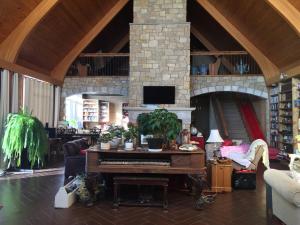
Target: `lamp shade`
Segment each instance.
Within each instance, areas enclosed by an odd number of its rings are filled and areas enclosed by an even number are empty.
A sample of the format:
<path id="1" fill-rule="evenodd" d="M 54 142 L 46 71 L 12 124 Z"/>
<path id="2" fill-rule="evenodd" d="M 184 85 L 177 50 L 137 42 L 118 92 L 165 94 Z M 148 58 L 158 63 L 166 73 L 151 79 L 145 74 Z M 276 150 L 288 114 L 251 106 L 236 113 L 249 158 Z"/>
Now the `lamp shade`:
<path id="1" fill-rule="evenodd" d="M 218 130 L 217 129 L 213 129 L 210 131 L 210 135 L 208 139 L 207 140 L 208 143 L 219 143 L 224 142 L 224 141 L 220 135 Z"/>

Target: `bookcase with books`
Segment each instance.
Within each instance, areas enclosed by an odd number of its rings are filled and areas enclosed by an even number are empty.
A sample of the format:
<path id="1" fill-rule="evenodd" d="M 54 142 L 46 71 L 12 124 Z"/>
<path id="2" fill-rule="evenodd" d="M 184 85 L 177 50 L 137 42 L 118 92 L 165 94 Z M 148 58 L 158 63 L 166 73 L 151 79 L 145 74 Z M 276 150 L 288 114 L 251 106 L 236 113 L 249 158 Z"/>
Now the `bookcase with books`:
<path id="1" fill-rule="evenodd" d="M 277 85 L 273 85 L 270 89 L 270 146 L 274 148 L 279 148 L 279 111 L 278 107 L 279 103 L 279 84 L 275 84 Z"/>
<path id="2" fill-rule="evenodd" d="M 299 107 L 296 102 L 299 102 L 299 78 L 291 78 L 282 81 L 277 85 L 271 88 L 270 95 L 270 118 L 271 138 L 270 145 L 273 147 L 277 147 L 280 151 L 279 157 L 282 159 L 288 159 L 288 153 L 294 153 L 294 151 L 297 147 L 296 136 L 298 135 L 299 129 L 298 123 L 299 119 Z"/>
<path id="3" fill-rule="evenodd" d="M 83 99 L 83 122 L 87 123 L 90 122 L 95 122 L 95 123 L 99 121 L 99 101 L 96 99 Z"/>

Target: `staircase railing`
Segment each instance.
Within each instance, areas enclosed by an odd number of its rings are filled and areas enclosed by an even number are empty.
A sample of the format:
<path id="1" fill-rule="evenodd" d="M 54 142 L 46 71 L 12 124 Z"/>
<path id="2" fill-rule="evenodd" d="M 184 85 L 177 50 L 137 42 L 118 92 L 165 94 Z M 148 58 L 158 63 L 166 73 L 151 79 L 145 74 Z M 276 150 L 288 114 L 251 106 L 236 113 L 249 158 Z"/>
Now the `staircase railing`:
<path id="1" fill-rule="evenodd" d="M 242 119 L 244 125 L 247 133 L 250 140 L 250 141 L 254 141 L 255 138 L 252 136 L 252 132 L 251 131 L 250 126 L 247 121 L 245 117 L 245 116 L 241 110 L 242 103 L 240 99 L 236 97 L 235 100 L 235 102 L 237 106 Z M 260 131 L 262 131 L 261 128 L 261 126 L 258 119 L 256 114 L 252 103 L 250 102 L 252 101 L 247 100 L 243 100 L 246 104 L 250 104 L 250 106 L 253 113 L 254 111 L 257 120 Z"/>
<path id="2" fill-rule="evenodd" d="M 217 123 L 218 125 L 218 129 L 219 129 L 221 133 L 224 138 L 228 138 L 229 136 L 228 127 L 227 122 L 225 118 L 223 109 L 221 104 L 218 98 L 215 94 L 212 94 L 211 99 L 212 97 L 212 105 L 213 105 L 216 116 Z"/>

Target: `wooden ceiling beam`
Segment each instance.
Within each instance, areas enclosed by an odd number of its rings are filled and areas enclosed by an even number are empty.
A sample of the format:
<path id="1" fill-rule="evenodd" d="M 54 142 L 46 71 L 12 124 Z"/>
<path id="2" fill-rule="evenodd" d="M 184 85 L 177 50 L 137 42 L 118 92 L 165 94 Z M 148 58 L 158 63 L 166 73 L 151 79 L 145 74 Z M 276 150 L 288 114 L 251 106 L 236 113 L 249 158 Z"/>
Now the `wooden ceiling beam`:
<path id="1" fill-rule="evenodd" d="M 100 33 L 123 8 L 128 2 L 130 0 L 120 0 L 103 16 L 89 32 L 76 44 L 54 68 L 51 73 L 51 76 L 55 79 L 62 81 L 64 80 L 64 77 L 68 69 L 71 64 L 76 58 L 93 39 Z"/>
<path id="2" fill-rule="evenodd" d="M 296 8 L 287 0 L 264 0 L 287 22 L 296 33 L 300 38 L 300 13 L 297 8 Z"/>
<path id="3" fill-rule="evenodd" d="M 50 78 L 50 74 L 46 74 L 38 72 L 34 70 L 18 65 L 14 63 L 8 62 L 4 60 L 0 59 L 0 68 L 3 68 L 14 72 L 19 73 L 23 75 L 27 75 L 34 78 L 45 81 L 51 83 L 55 85 L 62 86 L 63 82 L 51 77 Z"/>
<path id="4" fill-rule="evenodd" d="M 129 33 L 128 33 L 112 48 L 111 52 L 116 53 L 118 53 L 129 41 Z"/>
<path id="5" fill-rule="evenodd" d="M 218 51 L 218 50 L 200 31 L 193 26 L 191 26 L 191 32 L 205 47 L 210 51 Z"/>
<path id="6" fill-rule="evenodd" d="M 252 42 L 250 42 L 246 36 L 240 32 L 240 30 L 231 23 L 229 18 L 224 17 L 222 13 L 211 3 L 207 0 L 197 0 L 197 1 L 215 20 L 234 38 L 242 45 L 242 47 L 248 51 L 256 61 L 260 67 L 265 77 L 265 82 L 266 80 L 267 85 L 269 85 L 279 80 L 279 72 L 280 74 L 278 67 L 271 62 Z"/>
<path id="7" fill-rule="evenodd" d="M 32 11 L 7 37 L 1 44 L 0 47 L 0 58 L 8 62 L 15 63 L 20 50 L 24 41 L 30 33 L 37 25 L 47 14 L 53 7 L 57 4 L 58 0 L 42 0 Z"/>
<path id="8" fill-rule="evenodd" d="M 210 51 L 220 51 L 203 35 L 204 34 L 198 31 L 194 26 L 191 26 L 191 32 L 206 48 Z M 224 59 L 223 62 L 224 66 L 232 73 L 234 73 L 234 69 L 232 64 L 226 59 Z"/>

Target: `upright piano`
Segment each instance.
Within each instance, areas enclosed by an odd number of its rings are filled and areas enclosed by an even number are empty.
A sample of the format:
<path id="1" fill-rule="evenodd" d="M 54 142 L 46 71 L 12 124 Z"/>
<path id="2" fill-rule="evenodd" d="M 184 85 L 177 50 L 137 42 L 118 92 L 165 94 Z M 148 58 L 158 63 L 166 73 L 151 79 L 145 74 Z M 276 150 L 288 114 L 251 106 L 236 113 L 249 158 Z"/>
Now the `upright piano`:
<path id="1" fill-rule="evenodd" d="M 116 150 L 102 150 L 97 147 L 88 150 L 86 160 L 86 172 L 89 173 L 93 172 L 108 173 L 153 174 L 203 174 L 205 171 L 205 155 L 204 151 L 200 149 L 193 151 L 169 150 L 164 150 L 160 152 L 151 152 L 142 149 L 129 151 L 120 149 Z"/>

